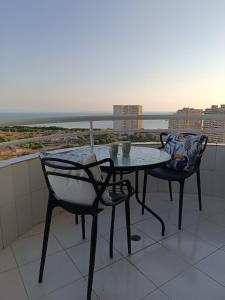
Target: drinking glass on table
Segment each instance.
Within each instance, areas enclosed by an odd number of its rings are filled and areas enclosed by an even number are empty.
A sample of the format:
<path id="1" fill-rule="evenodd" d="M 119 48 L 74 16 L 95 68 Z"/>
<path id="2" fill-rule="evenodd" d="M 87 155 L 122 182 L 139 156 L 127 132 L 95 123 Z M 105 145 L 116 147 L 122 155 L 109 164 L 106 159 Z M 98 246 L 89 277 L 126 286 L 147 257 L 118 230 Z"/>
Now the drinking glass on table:
<path id="1" fill-rule="evenodd" d="M 129 141 L 126 141 L 122 142 L 122 151 L 124 155 L 129 155 L 131 147 L 131 142 Z"/>
<path id="2" fill-rule="evenodd" d="M 109 150 L 111 158 L 112 157 L 116 157 L 118 153 L 118 145 L 119 147 L 118 143 L 113 143 L 109 145 Z"/>

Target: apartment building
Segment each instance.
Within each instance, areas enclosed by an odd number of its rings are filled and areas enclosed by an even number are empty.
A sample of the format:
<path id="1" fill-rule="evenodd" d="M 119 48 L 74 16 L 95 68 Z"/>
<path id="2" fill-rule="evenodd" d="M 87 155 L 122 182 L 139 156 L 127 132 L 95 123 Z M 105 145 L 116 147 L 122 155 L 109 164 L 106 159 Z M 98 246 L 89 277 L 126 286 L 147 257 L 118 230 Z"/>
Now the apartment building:
<path id="1" fill-rule="evenodd" d="M 193 130 L 193 129 L 199 132 L 202 130 L 202 120 L 197 119 L 191 120 L 190 117 L 195 116 L 201 115 L 203 111 L 202 109 L 186 108 L 184 108 L 179 110 L 174 114 L 174 118 L 170 119 L 169 122 L 169 130 L 174 131 L 184 131 Z M 181 115 L 183 116 L 182 119 L 177 119 L 176 116 L 178 116 Z"/>
<path id="2" fill-rule="evenodd" d="M 114 116 L 129 115 L 137 116 L 142 115 L 143 111 L 143 109 L 142 105 L 113 105 L 113 112 Z M 114 120 L 113 125 L 113 129 L 116 131 L 124 131 L 141 129 L 142 127 L 142 120 L 134 119 L 130 120 Z"/>
<path id="3" fill-rule="evenodd" d="M 216 143 L 225 143 L 225 120 L 215 120 L 211 119 L 213 120 L 204 120 L 203 123 L 203 128 L 205 132 L 208 136 L 209 140 L 209 142 Z M 218 105 L 212 105 L 211 108 L 209 108 L 205 109 L 204 113 L 207 114 L 225 114 L 225 104 L 224 104 L 219 107 Z"/>

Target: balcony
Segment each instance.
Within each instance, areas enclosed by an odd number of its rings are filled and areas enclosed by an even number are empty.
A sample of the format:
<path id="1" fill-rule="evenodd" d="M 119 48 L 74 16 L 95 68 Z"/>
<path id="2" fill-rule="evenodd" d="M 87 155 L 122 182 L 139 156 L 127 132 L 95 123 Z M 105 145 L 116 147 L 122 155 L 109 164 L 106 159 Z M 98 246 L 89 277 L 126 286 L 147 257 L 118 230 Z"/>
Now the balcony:
<path id="1" fill-rule="evenodd" d="M 132 241 L 132 255 L 128 257 L 126 247 L 124 207 L 118 208 L 116 212 L 115 229 L 114 258 L 110 260 L 108 245 L 111 211 L 107 209 L 99 215 L 98 241 L 93 289 L 93 299 L 141 299 L 145 300 L 188 299 L 225 299 L 225 199 L 225 146 L 218 144 L 212 144 L 207 147 L 201 166 L 203 212 L 199 212 L 196 191 L 196 181 L 194 176 L 187 180 L 185 187 L 183 218 L 183 228 L 179 233 L 177 229 L 178 207 L 178 186 L 174 185 L 174 202 L 169 202 L 168 183 L 149 177 L 147 202 L 162 217 L 166 224 L 166 234 L 163 238 L 160 233 L 160 224 L 151 216 L 147 212 L 142 216 L 140 207 L 135 200 L 131 198 L 131 212 L 132 234 L 137 234 L 141 236 L 141 241 Z M 58 299 L 86 299 L 87 271 L 89 255 L 90 220 L 86 217 L 86 240 L 82 241 L 81 224 L 76 225 L 73 216 L 60 210 L 56 211 L 52 222 L 44 280 L 40 286 L 37 282 L 43 233 L 43 225 L 48 195 L 38 157 L 34 155 L 12 159 L 0 163 L 0 189 L 1 193 L 0 210 L 0 289 L 1 299 L 16 299 L 20 300 L 37 299 L 43 300 Z M 130 174 L 129 178 L 132 183 L 134 178 Z"/>

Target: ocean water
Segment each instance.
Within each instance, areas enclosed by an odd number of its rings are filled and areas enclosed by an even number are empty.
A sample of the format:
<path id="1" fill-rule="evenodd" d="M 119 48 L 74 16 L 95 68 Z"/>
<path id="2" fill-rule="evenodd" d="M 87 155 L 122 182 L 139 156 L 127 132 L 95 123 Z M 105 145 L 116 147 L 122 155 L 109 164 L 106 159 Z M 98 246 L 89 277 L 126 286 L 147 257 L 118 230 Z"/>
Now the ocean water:
<path id="1" fill-rule="evenodd" d="M 168 129 L 168 121 L 166 120 L 144 120 L 143 123 L 143 128 L 146 129 Z M 73 128 L 88 128 L 90 127 L 90 123 L 88 122 L 72 122 L 68 123 L 57 123 L 43 124 L 40 126 L 58 126 L 60 127 L 72 129 Z M 113 128 L 113 121 L 95 121 L 97 122 L 93 122 L 93 127 L 102 129 Z"/>
<path id="2" fill-rule="evenodd" d="M 106 112 L 102 113 L 104 112 L 99 113 L 95 112 L 96 113 L 0 113 L 0 120 L 17 120 L 21 119 L 44 118 L 60 117 L 71 116 L 76 116 L 99 115 L 110 115 L 113 113 Z M 41 124 L 31 125 L 34 126 L 57 126 L 70 129 L 73 128 L 89 128 L 90 125 L 89 122 L 69 122 L 67 123 L 55 123 Z M 168 127 L 168 122 L 169 121 L 161 119 L 163 120 L 143 120 L 143 128 L 146 129 L 167 129 Z M 102 129 L 113 128 L 113 121 L 95 121 L 97 122 L 93 122 L 93 124 L 94 128 L 98 128 Z M 144 114 L 163 114 L 168 112 L 159 113 L 155 112 L 154 112 L 147 112 Z"/>

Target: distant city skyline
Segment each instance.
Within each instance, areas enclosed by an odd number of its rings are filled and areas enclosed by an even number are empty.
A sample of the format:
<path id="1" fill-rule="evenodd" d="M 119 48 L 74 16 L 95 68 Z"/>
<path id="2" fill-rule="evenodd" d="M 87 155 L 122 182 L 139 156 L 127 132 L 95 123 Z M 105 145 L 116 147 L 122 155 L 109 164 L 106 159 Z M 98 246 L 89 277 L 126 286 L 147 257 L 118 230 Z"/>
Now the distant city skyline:
<path id="1" fill-rule="evenodd" d="M 194 130 L 195 133 L 201 134 L 202 130 L 204 130 L 204 132 L 208 137 L 208 141 L 211 143 L 225 143 L 225 119 L 216 119 L 216 115 L 221 114 L 225 115 L 225 104 L 219 105 L 211 105 L 211 107 L 204 109 L 206 110 L 185 107 L 185 108 L 177 110 L 177 112 L 172 116 L 185 115 L 180 120 L 175 117 L 170 118 L 168 124 L 168 129 L 173 132 L 179 132 L 177 131 L 185 132 L 189 132 L 189 130 Z M 200 116 L 203 112 L 206 115 L 210 114 L 215 115 L 215 119 L 207 119 L 201 120 Z M 189 119 L 194 116 L 197 117 L 200 117 L 196 119 Z"/>
<path id="2" fill-rule="evenodd" d="M 225 102 L 225 0 L 161 0 L 155 1 L 151 0 L 73 1 L 0 0 L 0 112 L 69 112 L 73 113 L 84 112 L 112 112 L 112 105 L 125 105 L 134 104 L 143 105 L 144 112 L 174 112 L 184 107 L 203 109 L 212 105 Z"/>

